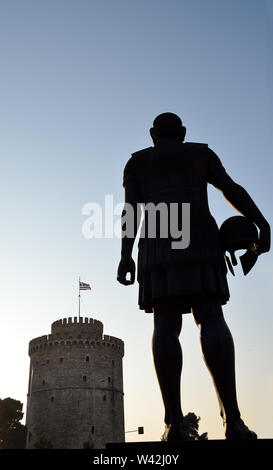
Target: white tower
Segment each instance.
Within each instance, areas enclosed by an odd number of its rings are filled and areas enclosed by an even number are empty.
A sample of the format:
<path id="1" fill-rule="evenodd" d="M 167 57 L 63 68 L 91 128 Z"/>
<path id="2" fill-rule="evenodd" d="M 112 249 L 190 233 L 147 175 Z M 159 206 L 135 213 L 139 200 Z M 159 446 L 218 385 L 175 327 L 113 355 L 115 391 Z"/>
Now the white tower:
<path id="1" fill-rule="evenodd" d="M 27 440 L 27 448 L 31 449 L 39 447 L 39 443 L 44 437 L 55 449 L 104 448 L 107 442 L 124 442 L 124 417 L 122 360 L 124 353 L 124 344 L 122 340 L 108 335 L 103 335 L 103 324 L 99 321 L 88 318 L 71 318 L 55 321 L 51 327 L 51 334 L 39 337 L 30 341 L 29 346 L 30 366 L 26 422 L 28 431 Z"/>

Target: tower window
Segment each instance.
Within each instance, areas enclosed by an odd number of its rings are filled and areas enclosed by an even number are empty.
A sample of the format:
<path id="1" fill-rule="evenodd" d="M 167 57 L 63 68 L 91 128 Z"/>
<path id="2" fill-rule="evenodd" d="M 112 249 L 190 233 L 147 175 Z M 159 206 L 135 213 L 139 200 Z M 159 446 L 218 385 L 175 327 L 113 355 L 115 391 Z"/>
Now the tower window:
<path id="1" fill-rule="evenodd" d="M 45 380 L 43 380 L 42 383 L 42 385 L 45 385 Z"/>
<path id="2" fill-rule="evenodd" d="M 103 401 L 106 401 L 106 395 L 103 396 Z"/>
<path id="3" fill-rule="evenodd" d="M 112 361 L 112 366 L 116 365 L 115 364 L 115 361 L 113 359 Z"/>
<path id="4" fill-rule="evenodd" d="M 94 433 L 94 425 L 92 425 L 91 432 L 93 435 Z"/>
<path id="5" fill-rule="evenodd" d="M 89 362 L 89 356 L 86 356 L 86 362 Z"/>
<path id="6" fill-rule="evenodd" d="M 111 383 L 111 377 L 108 377 L 108 383 Z"/>
<path id="7" fill-rule="evenodd" d="M 54 397 L 52 395 L 51 400 L 51 402 L 54 402 Z"/>
<path id="8" fill-rule="evenodd" d="M 87 376 L 83 376 L 83 381 L 86 382 L 87 380 Z"/>
<path id="9" fill-rule="evenodd" d="M 63 358 L 61 356 L 60 360 L 61 364 L 63 362 Z"/>

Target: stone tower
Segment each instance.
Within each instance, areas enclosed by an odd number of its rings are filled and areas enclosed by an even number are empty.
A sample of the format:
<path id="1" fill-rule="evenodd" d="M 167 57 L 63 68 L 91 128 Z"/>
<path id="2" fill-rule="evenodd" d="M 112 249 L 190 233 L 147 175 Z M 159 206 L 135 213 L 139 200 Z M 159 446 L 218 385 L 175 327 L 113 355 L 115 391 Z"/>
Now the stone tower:
<path id="1" fill-rule="evenodd" d="M 57 320 L 51 326 L 51 334 L 32 339 L 29 344 L 30 367 L 28 393 L 26 422 L 28 431 L 27 438 L 27 448 L 32 449 L 44 437 L 52 444 L 52 448 L 60 449 L 103 448 L 107 442 L 124 442 L 124 417 L 122 360 L 124 353 L 124 344 L 122 340 L 108 335 L 103 335 L 103 324 L 99 321 L 93 319 L 80 317 Z"/>

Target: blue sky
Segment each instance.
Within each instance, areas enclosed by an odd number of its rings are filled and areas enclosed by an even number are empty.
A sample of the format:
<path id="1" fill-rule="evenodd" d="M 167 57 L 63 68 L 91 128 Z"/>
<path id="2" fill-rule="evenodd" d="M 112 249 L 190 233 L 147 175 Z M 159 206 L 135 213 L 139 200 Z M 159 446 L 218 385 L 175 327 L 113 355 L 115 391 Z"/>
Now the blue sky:
<path id="1" fill-rule="evenodd" d="M 230 175 L 247 189 L 271 224 L 272 180 L 272 34 L 273 11 L 272 1 L 259 0 L 123 1 L 72 0 L 24 1 L 11 0 L 0 2 L 0 33 L 1 55 L 0 93 L 1 211 L 1 340 L 0 344 L 1 398 L 10 396 L 26 403 L 29 361 L 27 356 L 28 340 L 50 332 L 50 324 L 58 318 L 77 315 L 77 277 L 92 284 L 92 292 L 83 293 L 83 313 L 104 322 L 105 333 L 120 337 L 125 341 L 124 378 L 126 429 L 135 429 L 139 424 L 145 427 L 144 440 L 157 440 L 163 428 L 163 410 L 151 358 L 152 317 L 137 310 L 137 285 L 126 288 L 115 282 L 120 246 L 118 239 L 86 240 L 82 234 L 82 207 L 88 202 L 104 203 L 105 194 L 113 194 L 115 204 L 123 200 L 122 171 L 131 153 L 150 144 L 149 129 L 155 116 L 169 110 L 180 115 L 187 129 L 186 141 L 207 142 L 219 156 Z M 238 395 L 244 420 L 263 437 L 272 437 L 273 377 L 270 361 L 273 352 L 270 332 L 273 326 L 270 297 L 272 278 L 272 257 L 270 253 L 261 257 L 252 272 L 244 278 L 238 267 L 235 280 L 230 278 L 231 301 L 223 309 L 235 340 Z M 198 331 L 191 317 L 186 315 L 181 336 L 184 358 L 182 405 L 185 413 L 192 410 L 201 417 L 201 432 L 208 431 L 210 438 L 223 438 L 223 432 L 211 379 L 202 361 L 198 340 Z M 214 188 L 208 188 L 211 211 L 219 224 L 235 211 Z M 137 438 L 133 433 L 126 436 L 132 441 Z"/>

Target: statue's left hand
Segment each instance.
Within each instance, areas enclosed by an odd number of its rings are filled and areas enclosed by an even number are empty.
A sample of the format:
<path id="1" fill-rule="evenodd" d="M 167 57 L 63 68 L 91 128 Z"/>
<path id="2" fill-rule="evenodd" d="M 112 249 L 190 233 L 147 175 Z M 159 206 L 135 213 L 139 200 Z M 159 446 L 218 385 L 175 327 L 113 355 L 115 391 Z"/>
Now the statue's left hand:
<path id="1" fill-rule="evenodd" d="M 131 256 L 129 257 L 122 257 L 119 264 L 118 268 L 117 277 L 118 282 L 119 282 L 124 285 L 130 285 L 134 283 L 135 279 L 135 263 L 132 257 Z M 126 276 L 128 272 L 130 275 L 130 280 L 126 280 Z"/>

